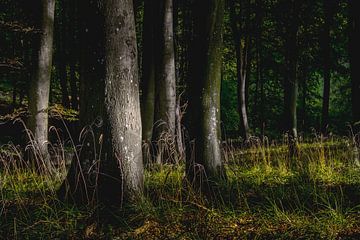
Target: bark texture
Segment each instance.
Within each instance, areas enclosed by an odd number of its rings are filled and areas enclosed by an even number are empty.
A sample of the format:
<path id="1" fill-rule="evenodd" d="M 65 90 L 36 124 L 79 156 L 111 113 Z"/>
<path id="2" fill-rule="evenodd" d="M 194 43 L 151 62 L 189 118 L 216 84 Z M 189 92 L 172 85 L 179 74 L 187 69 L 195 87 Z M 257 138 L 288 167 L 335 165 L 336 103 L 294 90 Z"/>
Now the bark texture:
<path id="1" fill-rule="evenodd" d="M 30 113 L 28 125 L 33 134 L 35 143 L 37 149 L 36 151 L 44 161 L 49 161 L 49 156 L 47 147 L 48 135 L 48 110 L 49 104 L 50 84 L 52 63 L 53 47 L 54 16 L 55 8 L 55 0 L 42 0 L 42 14 L 40 44 L 39 50 L 37 56 L 37 65 L 31 83 L 29 95 L 29 109 Z"/>
<path id="2" fill-rule="evenodd" d="M 134 16 L 132 0 L 108 0 L 100 1 L 92 1 L 82 2 L 81 11 L 81 40 L 83 48 L 81 63 L 82 68 L 81 75 L 81 105 L 80 118 L 83 128 L 81 141 L 82 146 L 72 164 L 66 180 L 58 193 L 69 200 L 79 204 L 88 203 L 95 203 L 99 200 L 107 205 L 119 205 L 123 203 L 131 203 L 137 201 L 142 196 L 143 182 L 143 169 L 141 143 L 141 123 L 138 78 L 137 53 Z"/>
<path id="3" fill-rule="evenodd" d="M 192 55 L 190 65 L 190 74 L 188 82 L 189 86 L 189 102 L 187 116 L 187 131 L 188 129 L 186 173 L 191 184 L 201 185 L 208 180 L 218 180 L 226 176 L 221 158 L 221 151 L 220 142 L 221 138 L 220 119 L 220 96 L 222 53 L 223 30 L 224 0 L 198 0 L 194 2 L 194 37 L 192 47 Z"/>
<path id="4" fill-rule="evenodd" d="M 111 202 L 118 199 L 122 202 L 134 202 L 141 197 L 143 189 L 143 169 L 141 136 L 142 132 L 141 123 L 138 78 L 137 50 L 135 24 L 132 0 L 106 0 L 104 8 L 105 22 L 105 34 L 106 38 L 105 49 L 105 63 L 106 67 L 105 88 L 105 128 L 104 137 L 105 141 L 104 150 L 100 165 L 100 171 L 107 174 L 100 175 L 99 190 L 100 194 L 104 200 Z"/>

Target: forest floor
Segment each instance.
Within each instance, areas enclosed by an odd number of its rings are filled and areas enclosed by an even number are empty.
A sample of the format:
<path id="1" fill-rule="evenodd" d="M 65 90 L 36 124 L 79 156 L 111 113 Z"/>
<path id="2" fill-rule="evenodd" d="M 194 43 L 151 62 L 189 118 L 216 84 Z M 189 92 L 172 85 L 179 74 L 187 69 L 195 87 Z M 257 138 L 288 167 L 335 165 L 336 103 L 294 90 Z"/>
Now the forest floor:
<path id="1" fill-rule="evenodd" d="M 108 211 L 99 206 L 95 208 L 74 206 L 59 201 L 55 195 L 62 178 L 61 173 L 51 177 L 45 174 L 39 174 L 15 163 L 22 160 L 20 154 L 11 144 L 0 147 L 0 238 L 7 239 L 360 239 L 360 169 L 357 165 L 350 139 L 325 142 L 319 141 L 300 145 L 299 156 L 297 160 L 298 166 L 291 170 L 288 166 L 289 161 L 284 146 L 254 146 L 245 150 L 238 150 L 227 147 L 224 153 L 227 171 L 227 181 L 219 184 L 210 201 L 184 188 L 184 165 L 157 165 L 149 167 L 145 172 L 145 197 L 141 204 L 115 211 Z"/>

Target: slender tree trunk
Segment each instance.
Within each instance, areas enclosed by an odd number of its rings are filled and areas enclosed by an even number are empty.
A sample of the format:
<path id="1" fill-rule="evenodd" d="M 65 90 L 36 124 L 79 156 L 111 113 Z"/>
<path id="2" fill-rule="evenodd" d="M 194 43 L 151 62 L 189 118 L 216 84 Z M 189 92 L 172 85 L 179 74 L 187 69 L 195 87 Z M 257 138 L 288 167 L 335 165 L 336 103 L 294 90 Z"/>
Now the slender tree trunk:
<path id="1" fill-rule="evenodd" d="M 156 77 L 157 79 L 155 89 L 156 89 L 155 108 L 155 120 L 154 139 L 157 143 L 157 163 L 167 159 L 161 159 L 163 158 L 167 158 L 171 161 L 175 160 L 171 153 L 173 152 L 171 144 L 174 143 L 176 130 L 175 131 L 176 123 L 176 80 L 175 57 L 174 41 L 173 18 L 173 0 L 165 0 L 159 5 L 161 6 L 162 26 L 161 32 L 162 36 L 160 40 L 160 50 L 161 56 L 159 70 Z"/>
<path id="2" fill-rule="evenodd" d="M 42 33 L 40 39 L 40 46 L 37 57 L 38 61 L 36 68 L 36 70 L 31 83 L 29 97 L 29 109 L 30 113 L 29 120 L 29 128 L 32 132 L 34 136 L 34 139 L 38 148 L 38 153 L 44 161 L 49 161 L 49 156 L 47 147 L 48 135 L 48 110 L 49 102 L 50 84 L 52 63 L 53 45 L 54 14 L 55 8 L 55 0 L 42 0 L 42 20 L 41 27 Z"/>
<path id="3" fill-rule="evenodd" d="M 71 108 L 75 110 L 79 110 L 79 101 L 78 96 L 79 98 L 78 75 L 77 77 L 78 69 L 78 63 L 79 59 L 78 57 L 80 52 L 79 37 L 78 28 L 79 30 L 79 21 L 78 17 L 79 9 L 79 0 L 70 0 L 69 3 L 69 15 L 71 18 L 72 23 L 70 24 L 69 29 L 71 36 L 69 39 L 70 40 L 69 47 L 72 53 L 69 57 L 70 84 L 71 104 Z"/>
<path id="4" fill-rule="evenodd" d="M 286 73 L 284 85 L 284 115 L 285 119 L 286 131 L 289 137 L 289 147 L 290 157 L 293 158 L 297 153 L 297 139 L 298 135 L 297 130 L 297 109 L 298 87 L 298 81 L 297 66 L 298 56 L 297 47 L 299 23 L 299 4 L 300 4 L 298 0 L 292 0 L 289 4 L 289 16 L 286 29 L 285 44 L 285 53 Z"/>
<path id="5" fill-rule="evenodd" d="M 331 42 L 330 29 L 332 25 L 334 12 L 335 4 L 334 0 L 323 0 L 324 15 L 325 15 L 324 23 L 324 27 L 322 35 L 322 42 L 323 50 L 322 48 L 323 54 L 323 71 L 324 75 L 323 96 L 322 115 L 321 132 L 326 135 L 329 122 L 329 115 L 330 93 L 331 71 L 332 60 L 332 56 L 331 51 L 332 51 Z"/>
<path id="6" fill-rule="evenodd" d="M 155 90 L 155 54 L 156 54 L 154 50 L 155 42 L 154 36 L 155 32 L 155 24 L 154 18 L 156 17 L 155 13 L 154 4 L 151 0 L 145 0 L 144 10 L 143 31 L 143 47 L 142 70 L 142 90 L 141 109 L 142 127 L 143 125 L 142 134 L 142 140 L 151 143 L 154 121 Z"/>
<path id="7" fill-rule="evenodd" d="M 238 107 L 238 111 L 240 119 L 239 128 L 241 136 L 247 141 L 250 135 L 250 130 L 248 122 L 247 111 L 247 91 L 248 83 L 247 83 L 249 68 L 248 62 L 249 58 L 249 53 L 250 37 L 244 35 L 248 33 L 241 33 L 246 31 L 248 22 L 244 22 L 245 26 L 241 27 L 242 23 L 241 20 L 244 19 L 248 20 L 248 16 L 245 17 L 244 10 L 241 10 L 239 17 L 236 13 L 236 9 L 235 2 L 232 0 L 229 2 L 230 12 L 230 17 L 233 36 L 235 48 L 237 65 L 237 76 L 238 82 L 237 87 Z M 240 7 L 242 9 L 245 5 L 243 2 Z M 248 6 L 249 7 L 250 2 L 247 2 Z"/>
<path id="8" fill-rule="evenodd" d="M 78 80 L 76 76 L 76 64 L 73 60 L 70 65 L 70 81 L 71 99 L 71 108 L 75 110 L 78 110 L 79 106 L 78 99 L 78 88 L 77 84 Z"/>
<path id="9" fill-rule="evenodd" d="M 256 60 L 257 66 L 256 73 L 257 81 L 259 85 L 260 93 L 260 98 L 256 97 L 255 101 L 259 102 L 256 109 L 259 121 L 260 122 L 258 122 L 262 139 L 264 138 L 265 132 L 264 133 L 265 127 L 265 120 L 264 116 L 265 106 L 265 97 L 263 73 L 262 58 L 262 50 L 263 46 L 262 41 L 262 32 L 263 28 L 262 27 L 263 17 L 264 19 L 262 5 L 262 0 L 257 0 L 256 3 L 256 25 L 257 27 L 255 40 L 256 48 Z"/>
<path id="10" fill-rule="evenodd" d="M 66 65 L 67 65 L 67 55 L 68 47 L 66 35 L 68 34 L 67 20 L 66 12 L 67 6 L 64 4 L 61 5 L 61 10 L 60 19 L 58 19 L 58 23 L 57 25 L 59 29 L 58 28 L 56 32 L 58 43 L 57 41 L 58 69 L 58 75 L 60 79 L 60 84 L 62 96 L 62 103 L 64 107 L 69 108 L 70 106 L 68 88 L 68 77 Z"/>
<path id="11" fill-rule="evenodd" d="M 360 2 L 356 0 L 350 0 L 350 30 L 349 53 L 350 59 L 351 81 L 351 86 L 352 94 L 351 92 L 352 100 L 352 108 L 353 122 L 356 123 L 354 127 L 355 134 L 360 131 L 360 106 L 359 108 L 360 100 L 360 63 L 358 59 L 359 57 L 359 50 L 358 45 L 360 41 L 360 15 L 358 14 L 358 10 L 360 7 Z M 358 143 L 360 146 L 360 137 L 358 137 Z"/>
<path id="12" fill-rule="evenodd" d="M 223 27 L 223 21 L 225 0 L 212 0 L 206 1 L 196 0 L 194 3 L 194 37 L 192 47 L 192 55 L 190 62 L 189 96 L 189 103 L 187 117 L 187 128 L 189 136 L 186 149 L 187 153 L 186 173 L 189 181 L 196 186 L 202 185 L 206 179 L 215 181 L 225 177 L 225 172 L 221 158 L 221 149 L 220 144 L 221 140 L 220 117 L 220 96 L 221 78 Z"/>

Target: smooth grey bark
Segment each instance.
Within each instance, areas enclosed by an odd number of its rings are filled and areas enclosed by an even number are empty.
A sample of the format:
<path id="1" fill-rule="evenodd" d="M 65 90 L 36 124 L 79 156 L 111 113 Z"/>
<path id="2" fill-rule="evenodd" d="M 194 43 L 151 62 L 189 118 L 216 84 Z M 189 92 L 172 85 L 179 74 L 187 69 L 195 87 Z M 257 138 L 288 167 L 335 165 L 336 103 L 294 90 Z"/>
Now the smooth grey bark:
<path id="1" fill-rule="evenodd" d="M 219 180 L 225 177 L 225 172 L 221 157 L 220 102 L 221 73 L 222 59 L 223 23 L 225 0 L 210 0 L 206 1 L 198 0 L 194 2 L 194 37 L 191 49 L 192 53 L 190 61 L 190 74 L 188 82 L 189 98 L 186 126 L 188 131 L 188 135 L 186 151 L 187 151 L 186 171 L 187 177 L 191 184 L 195 186 Z"/>
<path id="2" fill-rule="evenodd" d="M 106 0 L 104 8 L 105 10 L 105 34 L 106 38 L 105 47 L 105 62 L 106 67 L 105 84 L 105 131 L 104 138 L 109 144 L 104 146 L 104 150 L 103 157 L 100 164 L 100 170 L 107 175 L 100 175 L 100 193 L 108 202 L 111 197 L 117 199 L 121 197 L 121 202 L 136 202 L 142 196 L 143 186 L 142 140 L 141 137 L 142 133 L 138 81 L 138 69 L 136 36 L 135 23 L 132 0 Z M 114 186 L 120 190 L 120 192 L 114 191 Z"/>
<path id="3" fill-rule="evenodd" d="M 120 205 L 124 203 L 134 203 L 142 196 L 143 186 L 143 169 L 141 143 L 141 123 L 138 78 L 138 71 L 135 23 L 132 0 L 95 0 L 81 3 L 81 46 L 83 46 L 81 64 L 81 97 L 80 118 L 81 124 L 84 128 L 81 138 L 82 147 L 77 153 L 78 159 L 74 159 L 68 173 L 67 178 L 58 192 L 61 197 L 79 204 L 96 204 L 98 200 L 107 205 Z"/>
<path id="4" fill-rule="evenodd" d="M 144 0 L 144 9 L 143 32 L 143 46 L 142 69 L 142 86 L 141 107 L 142 129 L 142 140 L 148 143 L 150 143 L 152 139 L 154 120 L 155 98 L 155 53 L 154 49 L 155 45 L 155 26 L 156 24 L 154 20 L 155 18 L 155 12 L 154 5 L 153 1 L 149 0 Z"/>
<path id="5" fill-rule="evenodd" d="M 37 56 L 37 64 L 35 72 L 31 82 L 29 97 L 29 110 L 30 114 L 28 122 L 28 127 L 32 132 L 37 149 L 37 151 L 45 161 L 49 161 L 49 155 L 47 147 L 48 141 L 48 112 L 49 102 L 50 84 L 52 63 L 53 47 L 54 16 L 55 8 L 55 0 L 42 0 L 42 9 L 41 32 L 39 50 Z"/>

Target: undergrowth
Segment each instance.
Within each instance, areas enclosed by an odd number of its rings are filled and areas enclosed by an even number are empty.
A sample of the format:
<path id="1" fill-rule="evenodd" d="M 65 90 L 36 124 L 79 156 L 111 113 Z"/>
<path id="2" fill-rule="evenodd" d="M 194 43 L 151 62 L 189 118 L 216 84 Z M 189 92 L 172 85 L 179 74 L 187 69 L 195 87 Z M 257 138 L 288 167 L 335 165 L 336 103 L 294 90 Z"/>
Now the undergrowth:
<path id="1" fill-rule="evenodd" d="M 52 165 L 53 170 L 41 172 L 33 170 L 25 160 L 20 148 L 10 145 L 3 145 L 0 150 L 0 238 L 7 239 L 360 239 L 360 171 L 355 162 L 353 154 L 354 146 L 350 140 L 342 139 L 332 139 L 325 141 L 316 138 L 314 142 L 300 143 L 296 169 L 290 169 L 285 145 L 256 141 L 249 148 L 237 149 L 229 145 L 224 147 L 224 159 L 226 163 L 227 181 L 219 183 L 213 198 L 208 199 L 193 192 L 185 183 L 184 163 L 155 165 L 148 166 L 145 172 L 145 197 L 140 204 L 112 211 L 106 210 L 102 206 L 92 207 L 78 207 L 59 201 L 55 193 L 64 177 L 66 157 L 65 151 L 69 151 L 65 143 L 52 148 L 61 150 L 52 152 L 61 163 Z"/>

